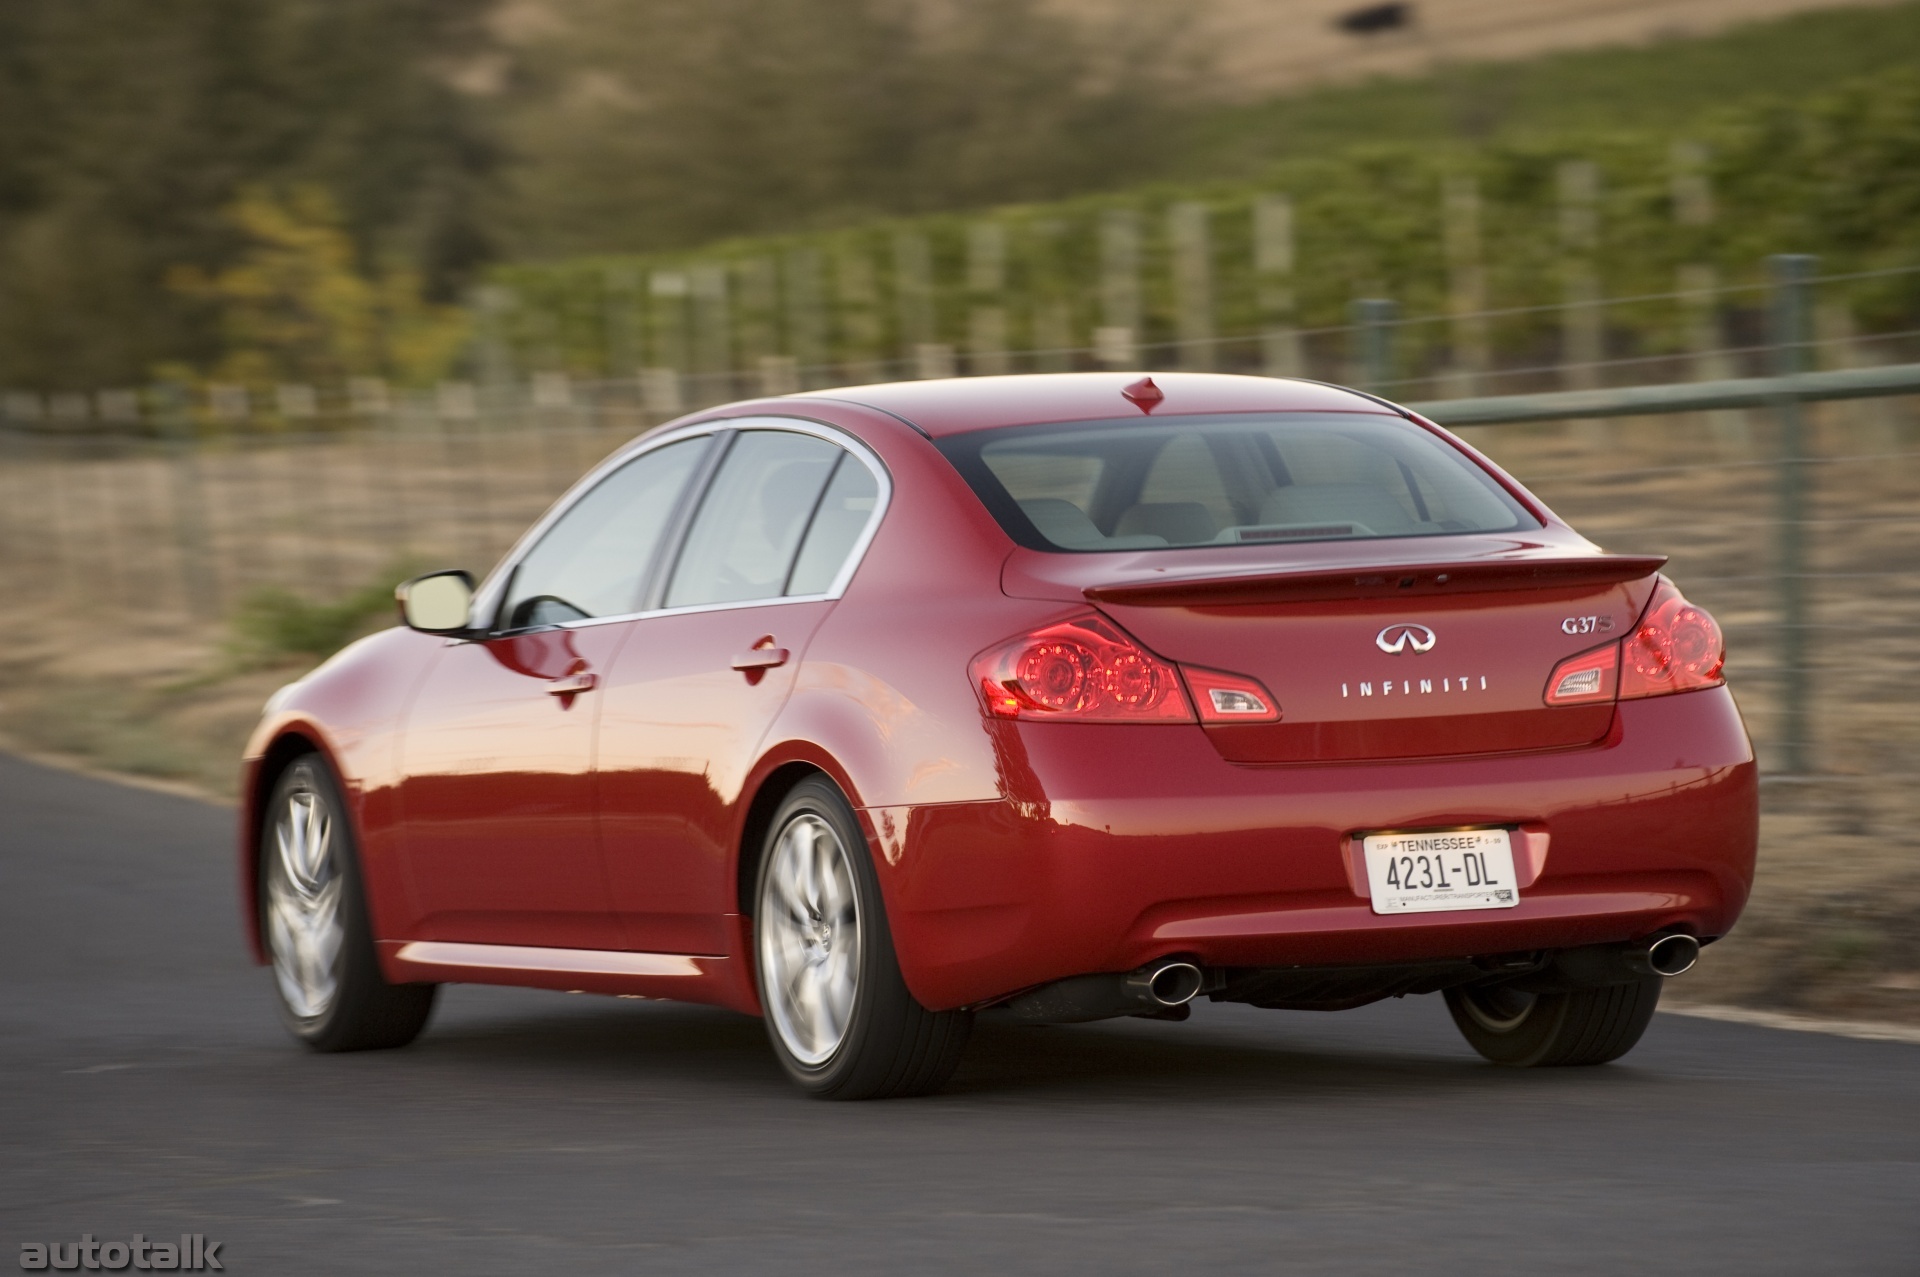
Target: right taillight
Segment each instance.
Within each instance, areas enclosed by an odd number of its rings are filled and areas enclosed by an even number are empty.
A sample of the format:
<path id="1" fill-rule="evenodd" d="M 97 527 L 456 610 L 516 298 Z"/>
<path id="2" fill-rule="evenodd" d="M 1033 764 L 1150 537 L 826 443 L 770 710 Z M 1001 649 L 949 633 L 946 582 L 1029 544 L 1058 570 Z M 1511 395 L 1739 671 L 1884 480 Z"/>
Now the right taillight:
<path id="1" fill-rule="evenodd" d="M 1720 627 L 1708 613 L 1687 601 L 1672 583 L 1662 578 L 1636 630 L 1621 644 L 1620 698 L 1632 699 L 1718 686 L 1724 682 L 1725 645 Z"/>
<path id="2" fill-rule="evenodd" d="M 1545 703 L 1555 706 L 1603 703 L 1618 699 L 1637 699 L 1722 685 L 1725 654 L 1724 640 L 1718 625 L 1708 613 L 1686 601 L 1673 584 L 1662 577 L 1632 634 L 1624 640 L 1568 658 L 1555 667 L 1547 683 Z"/>

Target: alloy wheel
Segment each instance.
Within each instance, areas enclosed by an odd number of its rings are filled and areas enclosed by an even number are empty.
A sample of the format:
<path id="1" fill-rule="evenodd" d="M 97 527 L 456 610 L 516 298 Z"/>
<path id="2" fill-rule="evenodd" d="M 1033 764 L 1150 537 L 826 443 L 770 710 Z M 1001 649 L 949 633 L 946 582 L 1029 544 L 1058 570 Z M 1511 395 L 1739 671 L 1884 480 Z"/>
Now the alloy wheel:
<path id="1" fill-rule="evenodd" d="M 285 802 L 274 822 L 266 893 L 268 945 L 278 988 L 291 1014 L 306 1021 L 324 1015 L 338 993 L 338 959 L 345 937 L 341 907 L 342 878 L 334 844 L 334 819 L 324 798 L 311 788 L 296 788 L 285 794 Z"/>
<path id="2" fill-rule="evenodd" d="M 772 851 L 759 902 L 759 957 L 766 1012 L 787 1051 L 800 1063 L 811 1068 L 829 1061 L 847 1036 L 857 999 L 861 959 L 862 932 L 857 890 L 847 852 L 831 826 L 814 813 L 798 812 L 782 829 Z"/>

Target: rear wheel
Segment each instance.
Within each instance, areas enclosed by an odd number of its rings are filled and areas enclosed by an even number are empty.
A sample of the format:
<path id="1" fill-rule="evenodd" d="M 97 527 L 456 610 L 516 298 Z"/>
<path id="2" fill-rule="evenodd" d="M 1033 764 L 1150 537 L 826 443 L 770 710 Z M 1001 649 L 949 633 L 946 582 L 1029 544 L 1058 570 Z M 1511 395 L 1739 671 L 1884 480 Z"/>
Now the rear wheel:
<path id="1" fill-rule="evenodd" d="M 801 1088 L 821 1098 L 858 1099 L 919 1095 L 939 1089 L 956 1068 L 972 1023 L 969 1012 L 929 1012 L 907 990 L 896 961 L 876 874 L 852 810 L 834 786 L 818 778 L 798 784 L 776 813 L 761 864 L 755 899 L 755 967 L 761 1001 L 774 1052 L 787 1073 Z"/>
<path id="2" fill-rule="evenodd" d="M 1542 1067 L 1596 1065 L 1617 1059 L 1635 1046 L 1648 1026 L 1660 996 L 1663 981 L 1657 977 L 1632 983 L 1558 993 L 1529 994 L 1504 986 L 1467 986 L 1446 990 L 1446 1001 L 1457 1027 L 1472 1047 L 1490 1062 L 1519 1067 Z"/>
<path id="3" fill-rule="evenodd" d="M 311 754 L 292 763 L 278 780 L 267 809 L 262 838 L 261 895 L 262 925 L 283 1020 L 294 1034 L 315 1050 L 331 1052 L 396 1047 L 410 1043 L 427 1023 L 437 986 L 389 984 L 380 973 L 352 834 L 337 784 L 322 760 Z"/>

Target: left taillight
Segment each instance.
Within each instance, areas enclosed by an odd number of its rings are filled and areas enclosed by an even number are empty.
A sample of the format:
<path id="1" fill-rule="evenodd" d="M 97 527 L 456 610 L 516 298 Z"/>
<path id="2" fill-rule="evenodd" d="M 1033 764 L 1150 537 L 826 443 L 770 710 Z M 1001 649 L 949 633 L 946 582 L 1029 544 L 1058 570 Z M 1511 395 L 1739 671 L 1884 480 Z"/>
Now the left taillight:
<path id="1" fill-rule="evenodd" d="M 1556 666 L 1548 681 L 1544 701 L 1553 706 L 1599 703 L 1619 699 L 1637 699 L 1722 685 L 1726 646 L 1719 626 L 1706 611 L 1688 602 L 1671 582 L 1662 578 L 1635 628 L 1626 639 L 1570 657 Z"/>
<path id="2" fill-rule="evenodd" d="M 1159 722 L 1195 722 L 1176 667 L 1149 652 L 1101 616 L 1086 616 L 1050 625 L 991 648 L 974 659 L 970 670 L 990 715 L 1001 718 L 1054 721 Z"/>

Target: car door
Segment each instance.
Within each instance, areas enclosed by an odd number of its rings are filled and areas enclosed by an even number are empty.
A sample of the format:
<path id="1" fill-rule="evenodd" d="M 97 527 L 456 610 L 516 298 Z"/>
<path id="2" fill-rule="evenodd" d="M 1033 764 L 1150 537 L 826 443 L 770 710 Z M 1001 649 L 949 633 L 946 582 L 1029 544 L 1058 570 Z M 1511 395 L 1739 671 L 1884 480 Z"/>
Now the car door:
<path id="1" fill-rule="evenodd" d="M 664 542 L 712 439 L 701 435 L 651 449 L 615 468 L 556 515 L 509 570 L 498 593 L 478 600 L 496 619 L 487 638 L 450 641 L 437 657 L 410 707 L 402 742 L 403 851 L 415 904 L 414 938 L 491 944 L 598 949 L 621 948 L 598 844 L 592 762 L 601 687 L 627 634 Z"/>
<path id="2" fill-rule="evenodd" d="M 704 955 L 728 952 L 728 916 L 738 911 L 729 876 L 729 836 L 741 790 L 772 721 L 789 694 L 803 649 L 840 592 L 882 512 L 886 480 L 879 463 L 850 440 L 805 428 L 742 428 L 732 435 L 675 560 L 654 594 L 655 611 L 635 623 L 604 690 L 598 774 L 603 839 L 614 912 L 631 949 Z"/>

